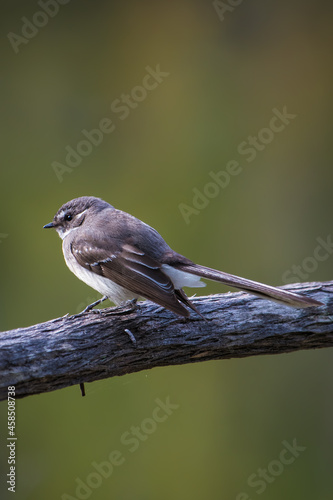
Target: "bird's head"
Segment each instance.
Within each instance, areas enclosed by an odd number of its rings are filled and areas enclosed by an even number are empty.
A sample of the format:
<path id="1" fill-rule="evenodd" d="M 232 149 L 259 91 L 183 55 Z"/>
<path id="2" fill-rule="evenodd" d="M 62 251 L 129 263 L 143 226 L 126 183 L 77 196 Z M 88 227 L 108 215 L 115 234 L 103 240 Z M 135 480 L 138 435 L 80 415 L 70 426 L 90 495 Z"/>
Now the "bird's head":
<path id="1" fill-rule="evenodd" d="M 74 229 L 82 225 L 85 219 L 90 215 L 98 212 L 106 208 L 110 208 L 111 205 L 98 198 L 89 196 L 85 196 L 71 200 L 66 203 L 58 210 L 53 219 L 53 221 L 43 226 L 43 228 L 55 228 L 59 235 L 63 239 Z"/>

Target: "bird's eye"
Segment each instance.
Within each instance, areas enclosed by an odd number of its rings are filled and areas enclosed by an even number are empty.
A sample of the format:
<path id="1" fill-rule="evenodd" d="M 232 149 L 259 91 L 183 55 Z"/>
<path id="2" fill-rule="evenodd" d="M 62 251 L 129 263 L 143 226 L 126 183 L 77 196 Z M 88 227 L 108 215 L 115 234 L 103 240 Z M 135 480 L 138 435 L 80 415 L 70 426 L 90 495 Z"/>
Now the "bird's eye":
<path id="1" fill-rule="evenodd" d="M 72 219 L 72 215 L 71 214 L 67 214 L 64 216 L 64 220 L 67 221 L 73 220 Z"/>

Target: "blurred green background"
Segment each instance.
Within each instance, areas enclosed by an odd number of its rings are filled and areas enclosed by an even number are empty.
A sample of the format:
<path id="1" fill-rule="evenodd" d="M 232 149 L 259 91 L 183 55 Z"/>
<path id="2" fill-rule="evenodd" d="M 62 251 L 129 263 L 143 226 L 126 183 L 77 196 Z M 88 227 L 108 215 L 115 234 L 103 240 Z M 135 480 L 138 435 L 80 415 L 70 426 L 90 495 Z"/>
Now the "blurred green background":
<path id="1" fill-rule="evenodd" d="M 271 284 L 284 284 L 286 274 L 296 264 L 308 281 L 332 279 L 333 254 L 320 263 L 312 259 L 320 237 L 326 241 L 332 232 L 332 3 L 299 0 L 274 2 L 226 2 L 225 13 L 217 3 L 193 1 L 91 2 L 73 0 L 63 5 L 49 1 L 46 6 L 30 1 L 2 2 L 1 27 L 2 94 L 0 247 L 2 267 L 1 292 L 1 331 L 33 324 L 78 311 L 99 295 L 73 276 L 64 264 L 58 235 L 41 230 L 63 203 L 80 195 L 95 195 L 155 226 L 175 250 L 200 263 Z M 87 396 L 82 399 L 78 386 L 17 401 L 18 458 L 16 499 L 36 500 L 69 498 L 114 499 L 235 499 L 239 500 L 295 498 L 328 500 L 332 498 L 333 418 L 332 389 L 332 349 L 162 368 L 86 385 Z M 74 167 L 57 177 L 53 162 L 65 164 L 66 147 L 76 148 L 84 138 L 82 131 L 96 129 L 104 118 L 111 120 L 115 128 Z M 156 406 L 155 399 L 166 400 L 179 407 L 132 452 L 120 439 L 133 426 L 146 425 Z M 186 223 L 178 205 L 193 206 L 194 190 L 209 192 L 210 172 L 225 171 L 230 160 L 238 161 L 240 172 L 214 194 Z M 92 462 L 102 463 L 114 449 L 122 452 L 125 461 L 96 487 L 75 493 L 77 477 L 85 482 L 94 469 Z M 295 438 L 298 445 L 307 448 L 281 471 L 276 463 L 286 441 L 291 444 Z M 296 116 L 278 132 L 265 131 L 274 115 L 272 109 L 282 110 Z M 140 87 L 149 68 L 158 68 L 165 74 L 156 87 L 144 93 Z M 1 440 L 2 498 L 6 498 L 7 449 Z M 243 151 L 251 136 L 261 137 L 253 159 Z M 126 117 L 115 109 L 124 95 L 133 93 Z M 255 486 L 259 468 L 276 472 Z M 6 403 L 1 404 L 1 435 L 6 433 Z M 225 291 L 221 286 L 209 282 L 204 294 Z"/>

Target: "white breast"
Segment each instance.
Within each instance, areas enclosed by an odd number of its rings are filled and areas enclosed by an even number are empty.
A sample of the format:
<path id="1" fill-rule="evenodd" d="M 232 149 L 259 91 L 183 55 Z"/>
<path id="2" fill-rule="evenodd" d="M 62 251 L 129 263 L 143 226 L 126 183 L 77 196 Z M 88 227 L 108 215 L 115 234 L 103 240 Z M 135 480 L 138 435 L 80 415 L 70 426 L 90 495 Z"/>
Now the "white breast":
<path id="1" fill-rule="evenodd" d="M 99 275 L 79 265 L 78 263 L 72 254 L 69 248 L 64 241 L 63 244 L 63 252 L 66 263 L 68 267 L 78 278 L 103 295 L 107 296 L 111 301 L 117 305 L 119 305 L 128 300 L 140 297 L 139 296 L 119 285 L 113 282 L 109 279 Z"/>

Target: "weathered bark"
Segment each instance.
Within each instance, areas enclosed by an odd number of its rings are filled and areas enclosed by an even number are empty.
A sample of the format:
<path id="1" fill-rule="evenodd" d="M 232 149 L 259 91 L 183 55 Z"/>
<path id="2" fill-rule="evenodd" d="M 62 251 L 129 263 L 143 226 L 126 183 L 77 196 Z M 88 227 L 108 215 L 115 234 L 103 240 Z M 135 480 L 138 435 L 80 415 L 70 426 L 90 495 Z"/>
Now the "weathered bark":
<path id="1" fill-rule="evenodd" d="M 104 309 L 100 313 L 92 312 L 86 313 L 79 317 L 66 316 L 26 328 L 22 328 L 0 333 L 0 399 L 7 399 L 7 386 L 15 386 L 17 398 L 54 390 L 76 384 L 139 371 L 155 367 L 234 357 L 242 357 L 261 354 L 278 354 L 296 350 L 329 347 L 333 346 L 333 282 L 288 285 L 284 288 L 308 295 L 324 303 L 323 306 L 304 309 L 295 309 L 242 293 L 233 293 L 203 297 L 192 299 L 207 321 L 192 312 L 190 319 L 184 319 L 150 302 L 140 303 L 136 310 L 124 309 Z"/>

